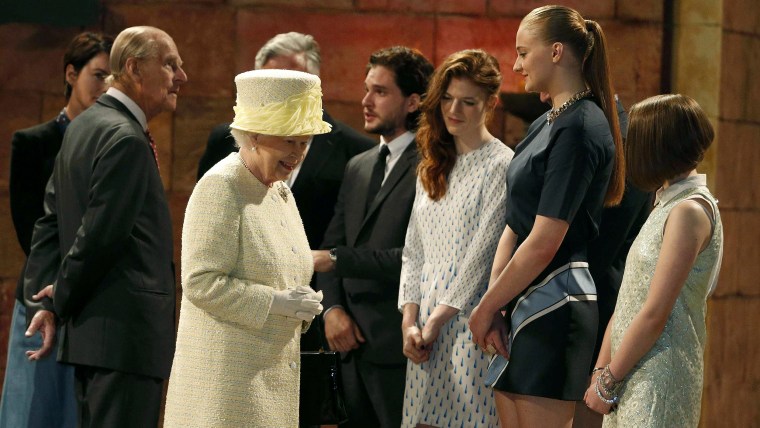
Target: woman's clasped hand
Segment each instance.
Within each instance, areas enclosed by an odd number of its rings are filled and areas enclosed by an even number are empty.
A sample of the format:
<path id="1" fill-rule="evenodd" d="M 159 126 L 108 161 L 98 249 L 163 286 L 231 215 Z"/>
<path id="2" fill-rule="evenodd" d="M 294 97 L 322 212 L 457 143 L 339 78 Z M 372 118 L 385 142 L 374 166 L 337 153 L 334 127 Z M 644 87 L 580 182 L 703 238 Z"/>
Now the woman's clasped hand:
<path id="1" fill-rule="evenodd" d="M 313 321 L 314 317 L 322 312 L 323 308 L 321 303 L 323 296 L 321 291 L 315 292 L 310 286 L 299 286 L 294 289 L 290 289 L 278 290 L 273 293 L 273 299 L 270 311 L 273 314 L 300 319 L 307 322 Z"/>

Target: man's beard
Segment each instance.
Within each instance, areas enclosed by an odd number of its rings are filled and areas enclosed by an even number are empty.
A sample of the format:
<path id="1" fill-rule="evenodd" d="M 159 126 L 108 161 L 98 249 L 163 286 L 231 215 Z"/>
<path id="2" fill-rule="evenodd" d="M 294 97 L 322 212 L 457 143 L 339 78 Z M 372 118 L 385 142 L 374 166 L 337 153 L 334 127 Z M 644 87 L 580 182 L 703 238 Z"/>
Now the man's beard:
<path id="1" fill-rule="evenodd" d="M 383 120 L 370 128 L 365 127 L 365 131 L 372 134 L 382 135 L 382 136 L 391 134 L 395 130 L 395 126 L 392 122 L 387 120 Z"/>

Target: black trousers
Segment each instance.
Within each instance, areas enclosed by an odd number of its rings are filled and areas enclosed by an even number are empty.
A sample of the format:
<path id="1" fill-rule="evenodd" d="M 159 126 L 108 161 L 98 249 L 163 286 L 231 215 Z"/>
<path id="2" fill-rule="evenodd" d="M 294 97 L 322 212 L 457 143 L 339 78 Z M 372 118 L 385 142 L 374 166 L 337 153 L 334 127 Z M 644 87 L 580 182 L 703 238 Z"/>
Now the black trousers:
<path id="1" fill-rule="evenodd" d="M 344 361 L 341 367 L 345 401 L 349 420 L 346 424 L 341 424 L 340 428 L 369 428 L 373 427 L 396 428 L 400 426 L 401 422 L 405 384 L 406 364 L 380 365 L 365 361 L 353 350 Z"/>
<path id="2" fill-rule="evenodd" d="M 88 366 L 75 366 L 75 382 L 78 410 L 79 428 L 99 428 L 103 427 L 116 428 L 156 428 L 158 424 L 163 386 L 163 379 Z"/>

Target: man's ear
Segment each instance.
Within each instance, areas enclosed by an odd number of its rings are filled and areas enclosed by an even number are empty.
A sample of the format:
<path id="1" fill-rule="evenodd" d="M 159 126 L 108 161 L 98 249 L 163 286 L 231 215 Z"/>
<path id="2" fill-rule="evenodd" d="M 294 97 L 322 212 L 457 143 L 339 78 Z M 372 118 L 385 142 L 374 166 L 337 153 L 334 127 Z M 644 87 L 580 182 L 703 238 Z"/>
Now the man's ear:
<path id="1" fill-rule="evenodd" d="M 72 64 L 68 64 L 66 67 L 65 72 L 65 78 L 66 82 L 73 87 L 78 77 L 78 73 Z"/>
<path id="2" fill-rule="evenodd" d="M 421 102 L 421 98 L 419 94 L 415 93 L 413 93 L 408 97 L 407 102 L 407 112 L 409 113 L 414 112 L 418 110 Z"/>
<path id="3" fill-rule="evenodd" d="M 125 70 L 127 75 L 134 81 L 139 81 L 141 71 L 139 62 L 135 57 L 131 57 L 126 60 L 125 66 Z"/>
<path id="4" fill-rule="evenodd" d="M 562 43 L 558 42 L 556 42 L 552 44 L 552 61 L 555 63 L 559 62 L 559 61 L 562 57 L 564 51 L 564 47 Z"/>

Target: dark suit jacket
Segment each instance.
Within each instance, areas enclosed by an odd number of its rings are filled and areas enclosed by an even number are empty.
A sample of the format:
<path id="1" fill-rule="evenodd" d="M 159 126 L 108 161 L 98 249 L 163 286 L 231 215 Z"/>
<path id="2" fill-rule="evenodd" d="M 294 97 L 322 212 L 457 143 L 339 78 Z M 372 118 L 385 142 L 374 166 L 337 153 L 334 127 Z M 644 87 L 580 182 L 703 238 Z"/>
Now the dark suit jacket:
<path id="1" fill-rule="evenodd" d="M 29 128 L 15 132 L 12 138 L 12 143 L 10 169 L 10 204 L 12 218 L 18 241 L 26 256 L 30 254 L 32 235 L 35 222 L 44 215 L 43 203 L 46 184 L 52 173 L 55 158 L 60 148 L 64 133 L 54 119 L 48 122 Z M 17 285 L 16 298 L 23 303 L 23 269 Z"/>
<path id="2" fill-rule="evenodd" d="M 311 249 L 317 249 L 322 242 L 326 228 L 331 219 L 347 161 L 354 156 L 376 145 L 374 141 L 324 113 L 322 118 L 333 126 L 328 134 L 315 135 L 291 190 L 292 190 Z M 198 179 L 216 163 L 237 149 L 234 145 L 234 140 L 229 131 L 229 123 L 214 127 L 209 137 L 206 151 L 199 162 Z"/>
<path id="3" fill-rule="evenodd" d="M 407 360 L 402 354 L 401 315 L 397 306 L 402 251 L 415 194 L 416 170 L 418 159 L 416 145 L 413 141 L 394 166 L 372 204 L 365 210 L 366 201 L 371 172 L 378 156 L 377 149 L 372 149 L 357 156 L 348 163 L 336 206 L 334 216 L 325 234 L 323 248 L 336 248 L 337 262 L 335 272 L 317 274 L 317 284 L 324 294 L 323 306 L 327 308 L 341 304 L 359 326 L 366 341 L 355 353 L 365 360 L 380 364 L 400 364 Z"/>
<path id="4" fill-rule="evenodd" d="M 54 280 L 55 288 L 52 308 L 64 324 L 59 344 L 59 360 L 66 363 L 85 365 L 161 378 L 168 378 L 174 351 L 175 288 L 172 261 L 172 226 L 167 202 L 152 150 L 141 126 L 124 105 L 111 96 L 103 95 L 96 103 L 73 121 L 66 132 L 45 197 L 46 215 L 36 223 L 25 278 L 25 299 Z"/>

